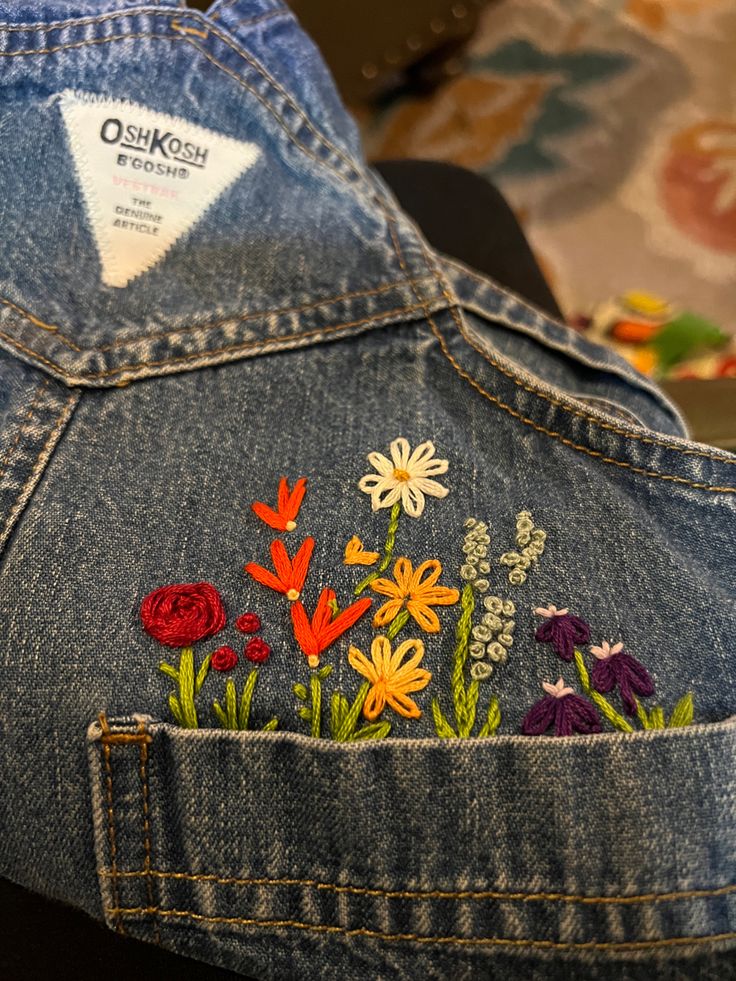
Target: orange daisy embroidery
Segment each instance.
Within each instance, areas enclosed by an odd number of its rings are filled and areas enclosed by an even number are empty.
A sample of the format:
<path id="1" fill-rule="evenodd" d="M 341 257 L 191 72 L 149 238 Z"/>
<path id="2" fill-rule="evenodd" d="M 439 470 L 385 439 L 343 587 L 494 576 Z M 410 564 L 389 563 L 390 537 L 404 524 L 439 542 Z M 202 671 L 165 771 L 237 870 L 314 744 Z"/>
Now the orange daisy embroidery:
<path id="1" fill-rule="evenodd" d="M 315 543 L 313 538 L 307 537 L 292 560 L 289 556 L 283 543 L 279 539 L 272 541 L 270 549 L 275 574 L 257 563 L 249 563 L 244 570 L 257 581 L 270 588 L 285 595 L 292 602 L 298 600 L 305 582 Z"/>
<path id="2" fill-rule="evenodd" d="M 389 597 L 388 601 L 381 606 L 374 616 L 373 627 L 382 628 L 394 622 L 401 612 L 406 611 L 401 619 L 406 622 L 408 615 L 412 616 L 423 631 L 432 633 L 439 632 L 440 628 L 439 618 L 431 607 L 439 605 L 453 605 L 459 601 L 459 590 L 436 585 L 443 570 L 439 560 L 426 560 L 414 572 L 411 561 L 407 558 L 401 556 L 395 563 L 393 572 L 394 580 L 379 578 L 370 583 L 372 589 L 381 595 Z"/>
<path id="3" fill-rule="evenodd" d="M 375 564 L 380 557 L 380 553 L 365 550 L 361 539 L 357 536 L 353 536 L 347 544 L 344 553 L 344 564 L 349 565 L 362 565 L 369 566 Z"/>
<path id="4" fill-rule="evenodd" d="M 279 484 L 277 507 L 276 511 L 264 503 L 255 501 L 251 506 L 255 514 L 268 525 L 278 531 L 293 531 L 296 527 L 296 519 L 306 491 L 307 478 L 301 478 L 296 481 L 294 487 L 291 491 L 286 477 L 282 477 Z"/>
<path id="5" fill-rule="evenodd" d="M 372 641 L 370 661 L 359 649 L 351 646 L 348 657 L 350 665 L 372 684 L 364 702 L 363 713 L 370 722 L 380 715 L 387 704 L 399 714 L 407 718 L 420 718 L 421 711 L 409 694 L 424 689 L 431 679 L 431 673 L 418 667 L 424 655 L 424 643 L 420 640 L 407 640 L 400 644 L 392 655 L 390 640 L 384 636 L 378 636 Z M 403 664 L 404 658 L 412 652 L 412 656 Z"/>
<path id="6" fill-rule="evenodd" d="M 320 654 L 356 623 L 371 605 L 371 600 L 366 598 L 355 602 L 335 615 L 335 593 L 332 589 L 324 588 L 320 596 L 310 622 L 302 602 L 295 602 L 291 608 L 292 621 L 295 638 L 303 652 L 307 657 L 309 666 L 313 668 L 318 667 Z"/>

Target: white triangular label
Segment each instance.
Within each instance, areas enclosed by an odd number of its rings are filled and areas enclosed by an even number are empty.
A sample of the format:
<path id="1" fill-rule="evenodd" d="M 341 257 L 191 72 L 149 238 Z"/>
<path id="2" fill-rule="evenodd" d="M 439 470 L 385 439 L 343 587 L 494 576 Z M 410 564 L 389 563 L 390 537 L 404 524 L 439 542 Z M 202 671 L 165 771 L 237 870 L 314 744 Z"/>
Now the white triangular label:
<path id="1" fill-rule="evenodd" d="M 255 144 L 238 141 L 180 118 L 160 113 L 130 102 L 67 89 L 60 97 L 60 106 L 99 253 L 104 284 L 120 288 L 159 262 L 173 244 L 203 216 L 218 197 L 259 158 L 260 150 Z"/>

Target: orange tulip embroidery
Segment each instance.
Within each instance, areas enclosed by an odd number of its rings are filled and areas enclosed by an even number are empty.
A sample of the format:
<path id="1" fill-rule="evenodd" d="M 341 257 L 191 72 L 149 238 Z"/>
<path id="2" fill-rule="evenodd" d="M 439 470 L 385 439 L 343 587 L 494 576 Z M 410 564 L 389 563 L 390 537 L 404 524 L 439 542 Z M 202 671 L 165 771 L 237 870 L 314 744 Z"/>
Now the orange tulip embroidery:
<path id="1" fill-rule="evenodd" d="M 279 540 L 272 541 L 270 549 L 273 564 L 276 574 L 256 563 L 250 563 L 245 566 L 245 571 L 254 579 L 267 587 L 283 594 L 292 602 L 299 599 L 306 579 L 315 543 L 313 538 L 307 537 L 291 561 L 283 543 Z"/>
<path id="2" fill-rule="evenodd" d="M 394 565 L 394 580 L 379 578 L 370 583 L 375 592 L 390 598 L 375 614 L 373 624 L 377 629 L 389 626 L 388 638 L 393 639 L 412 616 L 421 629 L 429 633 L 437 633 L 440 629 L 440 619 L 431 607 L 439 605 L 452 605 L 458 602 L 460 594 L 457 589 L 436 585 L 443 570 L 439 560 L 426 560 L 414 572 L 411 561 L 401 556 Z"/>
<path id="3" fill-rule="evenodd" d="M 289 487 L 287 477 L 282 477 L 279 484 L 277 512 L 263 502 L 254 502 L 251 506 L 254 513 L 263 521 L 272 528 L 279 531 L 293 531 L 296 527 L 296 519 L 306 491 L 307 478 L 299 478 L 291 491 Z"/>
<path id="4" fill-rule="evenodd" d="M 426 688 L 432 676 L 430 672 L 418 667 L 424 655 L 424 643 L 420 640 L 405 640 L 392 654 L 390 641 L 384 636 L 377 636 L 371 644 L 371 661 L 356 647 L 351 646 L 348 657 L 350 665 L 372 684 L 364 702 L 363 713 L 369 721 L 375 720 L 382 712 L 387 704 L 399 714 L 407 718 L 419 718 L 422 713 L 415 701 L 408 695 Z M 404 664 L 404 657 L 411 654 Z"/>
<path id="5" fill-rule="evenodd" d="M 344 564 L 349 565 L 362 565 L 369 566 L 375 564 L 380 557 L 380 553 L 365 550 L 361 539 L 357 536 L 353 536 L 347 544 L 345 548 L 344 557 Z"/>
<path id="6" fill-rule="evenodd" d="M 310 667 L 314 668 L 319 665 L 320 654 L 356 623 L 371 605 L 371 600 L 365 599 L 356 601 L 335 616 L 333 612 L 333 604 L 336 598 L 333 590 L 325 587 L 320 595 L 315 611 L 310 622 L 302 602 L 296 601 L 291 608 L 291 613 L 295 639 L 306 656 Z"/>

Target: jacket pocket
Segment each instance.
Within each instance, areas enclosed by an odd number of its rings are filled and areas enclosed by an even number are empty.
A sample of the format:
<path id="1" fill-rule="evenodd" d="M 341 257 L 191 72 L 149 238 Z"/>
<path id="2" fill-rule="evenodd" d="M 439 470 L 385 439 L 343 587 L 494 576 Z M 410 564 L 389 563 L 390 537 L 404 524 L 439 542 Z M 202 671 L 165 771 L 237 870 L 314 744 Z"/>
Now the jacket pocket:
<path id="1" fill-rule="evenodd" d="M 398 739 L 347 745 L 324 742 L 289 733 L 185 730 L 139 716 L 91 725 L 89 743 L 98 866 L 105 920 L 115 929 L 257 977 L 394 977 L 496 977 L 550 977 L 547 960 L 589 965 L 588 978 L 613 961 L 652 966 L 707 953 L 716 957 L 736 946 L 736 819 L 734 815 L 736 716 L 719 724 L 635 733 L 553 738 L 502 736 L 481 740 Z"/>

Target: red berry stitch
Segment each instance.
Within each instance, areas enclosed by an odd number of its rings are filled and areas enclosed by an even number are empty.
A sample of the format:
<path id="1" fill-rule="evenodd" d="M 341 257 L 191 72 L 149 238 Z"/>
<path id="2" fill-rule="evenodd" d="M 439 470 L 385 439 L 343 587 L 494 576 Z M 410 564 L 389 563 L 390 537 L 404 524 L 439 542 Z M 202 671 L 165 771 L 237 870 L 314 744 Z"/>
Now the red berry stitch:
<path id="1" fill-rule="evenodd" d="M 234 626 L 241 632 L 249 634 L 258 632 L 261 628 L 261 621 L 257 614 L 253 613 L 246 613 L 237 618 Z"/>
<path id="2" fill-rule="evenodd" d="M 236 651 L 230 646 L 224 645 L 216 650 L 212 655 L 211 666 L 215 671 L 226 672 L 231 671 L 237 664 L 239 659 Z"/>
<path id="3" fill-rule="evenodd" d="M 265 662 L 271 653 L 271 649 L 270 645 L 260 638 L 254 636 L 246 645 L 244 651 L 244 656 L 253 663 L 261 663 Z"/>

